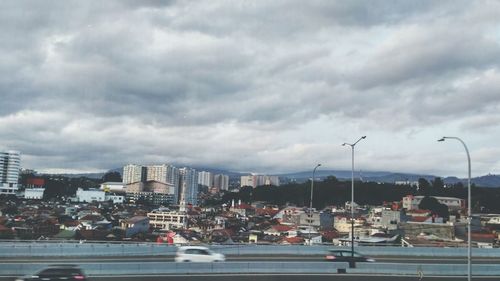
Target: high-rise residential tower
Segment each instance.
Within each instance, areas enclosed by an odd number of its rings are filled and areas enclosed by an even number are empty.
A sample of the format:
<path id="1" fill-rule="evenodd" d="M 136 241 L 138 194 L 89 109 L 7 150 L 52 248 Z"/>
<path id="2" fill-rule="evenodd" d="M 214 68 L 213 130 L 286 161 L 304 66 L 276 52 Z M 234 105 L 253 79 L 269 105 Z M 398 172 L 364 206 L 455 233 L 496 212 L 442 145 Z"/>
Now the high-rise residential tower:
<path id="1" fill-rule="evenodd" d="M 198 205 L 198 172 L 194 169 L 185 167 L 180 169 L 179 168 L 180 176 L 180 203 L 184 202 L 186 204 Z"/>
<path id="2" fill-rule="evenodd" d="M 214 174 L 213 187 L 214 187 L 218 189 L 219 191 L 224 190 L 228 190 L 229 182 L 229 177 L 228 175 L 220 174 L 216 174 L 215 176 Z"/>
<path id="3" fill-rule="evenodd" d="M 202 186 L 205 186 L 210 188 L 213 187 L 214 176 L 213 175 L 211 172 L 203 171 L 202 171 L 198 173 L 198 184 Z"/>
<path id="4" fill-rule="evenodd" d="M 172 185 L 175 187 L 174 201 L 176 202 L 178 201 L 179 193 L 178 191 L 180 174 L 179 169 L 171 165 L 165 164 L 160 165 L 150 165 L 146 166 L 146 175 L 147 181 L 155 181 Z"/>
<path id="5" fill-rule="evenodd" d="M 20 169 L 20 152 L 16 151 L 0 151 L 0 194 L 14 194 L 18 189 L 18 185 Z"/>
<path id="6" fill-rule="evenodd" d="M 125 166 L 124 165 L 123 172 L 123 177 L 122 175 L 124 185 L 125 184 L 127 184 L 146 181 L 146 167 L 145 167 L 141 165 L 129 164 Z"/>
<path id="7" fill-rule="evenodd" d="M 241 187 L 246 186 L 250 186 L 254 188 L 258 186 L 264 186 L 264 185 L 268 186 L 272 185 L 275 186 L 279 186 L 280 184 L 279 178 L 278 176 L 258 175 L 250 175 L 248 176 L 241 176 Z"/>

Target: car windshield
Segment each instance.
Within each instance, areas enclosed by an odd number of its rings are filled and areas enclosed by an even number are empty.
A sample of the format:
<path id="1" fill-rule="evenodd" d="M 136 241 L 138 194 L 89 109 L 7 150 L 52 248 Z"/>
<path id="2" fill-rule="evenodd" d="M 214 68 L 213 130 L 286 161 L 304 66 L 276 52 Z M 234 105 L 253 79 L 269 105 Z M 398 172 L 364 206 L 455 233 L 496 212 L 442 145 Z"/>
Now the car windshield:
<path id="1" fill-rule="evenodd" d="M 186 249 L 184 252 L 184 253 L 189 254 L 206 255 L 208 255 L 212 253 L 209 250 L 205 249 L 199 249 L 195 248 L 193 249 Z"/>
<path id="2" fill-rule="evenodd" d="M 353 253 L 348 251 L 337 251 L 334 250 L 330 251 L 330 253 L 335 256 L 347 256 L 362 257 L 364 256 L 356 252 Z"/>
<path id="3" fill-rule="evenodd" d="M 41 278 L 53 276 L 72 276 L 81 275 L 81 274 L 80 270 L 73 268 L 50 268 L 40 271 L 38 274 Z"/>
<path id="4" fill-rule="evenodd" d="M 75 274 L 73 279 L 178 279 L 217 278 L 208 274 L 222 274 L 221 278 L 270 278 L 259 274 L 275 274 L 276 279 L 327 279 L 326 274 L 346 274 L 342 279 L 365 273 L 367 279 L 405 279 L 448 278 L 475 280 L 480 274 L 492 279 L 500 275 L 500 123 L 500 0 L 428 0 L 384 1 L 362 0 L 105 0 L 66 1 L 14 0 L 0 2 L 0 278 Z"/>

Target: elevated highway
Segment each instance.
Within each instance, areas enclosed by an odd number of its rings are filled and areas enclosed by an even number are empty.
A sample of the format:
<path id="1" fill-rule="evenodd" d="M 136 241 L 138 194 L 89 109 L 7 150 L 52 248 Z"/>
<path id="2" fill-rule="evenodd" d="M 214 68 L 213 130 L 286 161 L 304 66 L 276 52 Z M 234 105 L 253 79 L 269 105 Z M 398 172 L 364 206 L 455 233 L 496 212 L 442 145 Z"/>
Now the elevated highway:
<path id="1" fill-rule="evenodd" d="M 356 247 L 357 251 L 375 258 L 377 263 L 358 263 L 356 268 L 349 268 L 346 263 L 330 263 L 323 260 L 324 256 L 331 245 L 309 246 L 243 245 L 211 245 L 212 250 L 227 254 L 227 261 L 222 263 L 201 264 L 191 263 L 174 263 L 173 258 L 177 247 L 162 244 L 144 243 L 117 244 L 111 243 L 59 243 L 11 242 L 9 243 L 0 243 L 0 276 L 18 276 L 31 273 L 50 264 L 68 263 L 80 265 L 89 276 L 112 279 L 115 275 L 134 279 L 138 276 L 147 276 L 153 280 L 155 276 L 202 275 L 231 275 L 238 274 L 242 276 L 261 275 L 297 275 L 304 274 L 313 275 L 322 280 L 320 276 L 335 275 L 344 278 L 348 275 L 371 275 L 413 277 L 428 276 L 453 276 L 460 278 L 466 275 L 466 248 L 412 248 L 390 247 Z M 500 249 L 473 249 L 473 276 L 494 277 L 500 276 Z"/>

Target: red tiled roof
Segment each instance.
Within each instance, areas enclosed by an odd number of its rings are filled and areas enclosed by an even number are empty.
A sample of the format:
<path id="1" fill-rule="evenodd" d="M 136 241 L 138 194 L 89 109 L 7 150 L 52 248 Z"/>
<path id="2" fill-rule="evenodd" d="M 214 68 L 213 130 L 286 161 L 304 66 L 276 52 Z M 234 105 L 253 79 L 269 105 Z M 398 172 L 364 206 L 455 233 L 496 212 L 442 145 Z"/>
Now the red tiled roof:
<path id="1" fill-rule="evenodd" d="M 411 213 L 418 214 L 430 213 L 430 211 L 429 210 L 425 210 L 419 209 L 417 210 L 413 210 L 407 211 L 407 214 L 413 214 Z"/>
<path id="2" fill-rule="evenodd" d="M 474 238 L 490 239 L 494 239 L 495 237 L 496 236 L 492 233 L 473 233 L 475 232 L 471 233 L 471 237 Z"/>
<path id="3" fill-rule="evenodd" d="M 11 229 L 3 225 L 0 225 L 0 231 L 11 231 Z"/>
<path id="4" fill-rule="evenodd" d="M 243 203 L 238 205 L 237 206 L 236 204 L 234 208 L 239 209 L 254 209 L 254 207 L 252 207 L 252 206 L 248 204 Z"/>
<path id="5" fill-rule="evenodd" d="M 264 215 L 275 216 L 278 212 L 279 214 L 279 210 L 277 210 L 269 208 L 258 208 L 260 209 L 256 209 L 256 214 L 259 215 Z"/>
<path id="6" fill-rule="evenodd" d="M 430 218 L 428 217 L 414 217 L 409 221 L 416 222 L 424 222 L 428 220 Z"/>
<path id="7" fill-rule="evenodd" d="M 287 243 L 294 244 L 300 244 L 304 243 L 304 238 L 300 237 L 285 237 L 283 240 L 284 243 L 286 241 Z"/>
<path id="8" fill-rule="evenodd" d="M 73 226 L 77 226 L 81 223 L 78 221 L 68 221 L 64 222 L 64 224 L 66 227 Z"/>
<path id="9" fill-rule="evenodd" d="M 322 237 L 323 237 L 327 240 L 333 240 L 335 238 L 339 238 L 341 235 L 336 231 L 326 231 L 321 233 Z"/>
<path id="10" fill-rule="evenodd" d="M 127 223 L 136 223 L 144 220 L 147 219 L 149 220 L 149 218 L 145 216 L 136 216 L 132 217 L 126 220 Z"/>
<path id="11" fill-rule="evenodd" d="M 235 234 L 235 232 L 233 230 L 229 229 L 217 229 L 212 231 L 212 235 L 220 235 L 229 236 L 229 237 Z"/>
<path id="12" fill-rule="evenodd" d="M 286 232 L 292 229 L 293 229 L 293 227 L 285 225 L 281 225 L 281 224 L 279 225 L 273 225 L 272 228 L 277 231 L 280 232 Z"/>
<path id="13" fill-rule="evenodd" d="M 98 221 L 102 219 L 103 218 L 99 215 L 86 215 L 78 220 L 83 221 Z"/>

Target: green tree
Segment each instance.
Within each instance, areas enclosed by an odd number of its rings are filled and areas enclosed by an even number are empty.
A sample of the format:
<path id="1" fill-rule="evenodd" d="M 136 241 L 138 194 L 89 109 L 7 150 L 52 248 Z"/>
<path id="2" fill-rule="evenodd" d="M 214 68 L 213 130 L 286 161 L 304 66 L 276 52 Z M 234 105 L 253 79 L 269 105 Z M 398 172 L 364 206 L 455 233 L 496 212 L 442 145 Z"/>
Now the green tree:
<path id="1" fill-rule="evenodd" d="M 326 183 L 338 183 L 338 179 L 334 176 L 331 175 L 327 177 L 324 181 Z"/>
<path id="2" fill-rule="evenodd" d="M 253 188 L 250 186 L 242 186 L 240 190 L 238 194 L 239 194 L 239 199 L 243 200 L 241 201 L 243 202 L 250 203 L 252 200 L 252 196 Z"/>
<path id="3" fill-rule="evenodd" d="M 424 178 L 419 178 L 418 181 L 418 188 L 419 194 L 425 196 L 429 196 L 430 194 L 430 188 L 431 186 L 429 182 Z"/>
<path id="4" fill-rule="evenodd" d="M 103 175 L 102 180 L 104 182 L 122 182 L 122 178 L 120 173 L 116 171 L 108 171 Z"/>
<path id="5" fill-rule="evenodd" d="M 431 213 L 447 219 L 449 218 L 449 214 L 448 207 L 444 204 L 439 203 L 439 202 L 435 197 L 427 196 L 423 198 L 419 204 L 419 209 L 422 209 L 431 211 Z"/>
<path id="6" fill-rule="evenodd" d="M 443 180 L 439 177 L 435 177 L 433 181 L 432 182 L 432 188 L 435 190 L 440 190 L 444 188 L 444 184 Z"/>

